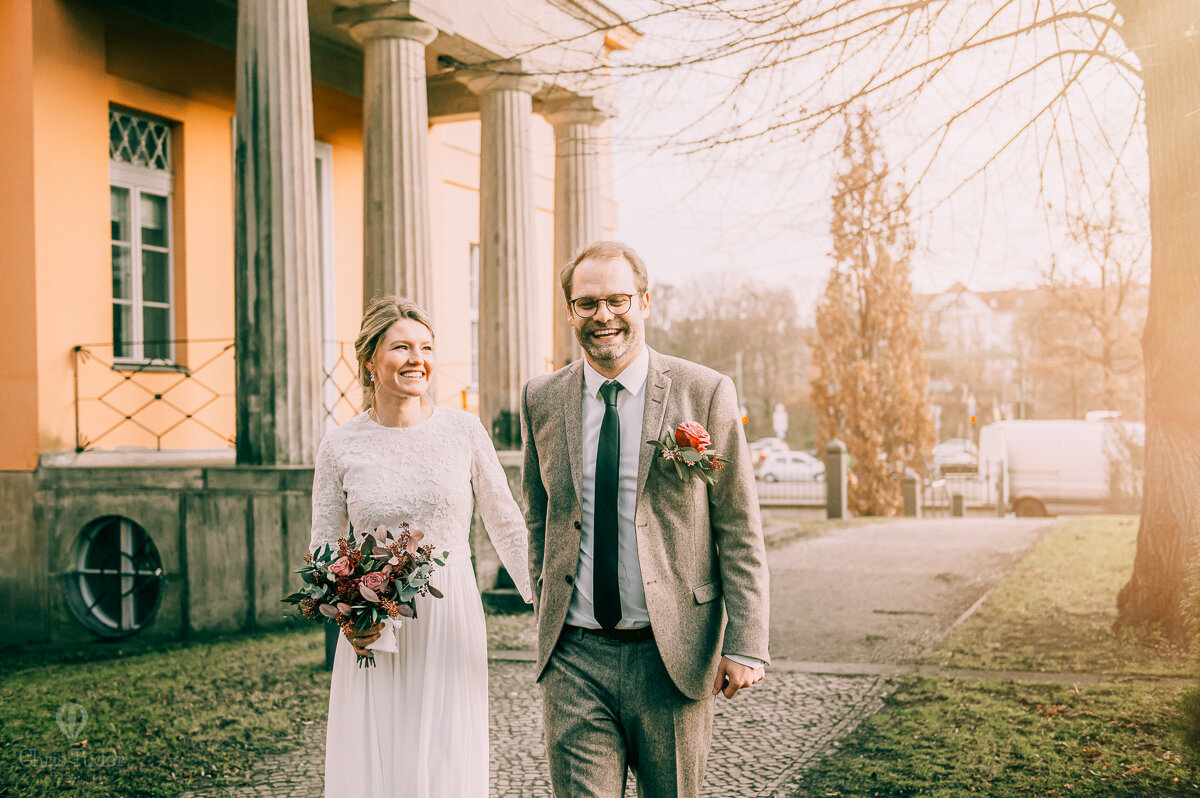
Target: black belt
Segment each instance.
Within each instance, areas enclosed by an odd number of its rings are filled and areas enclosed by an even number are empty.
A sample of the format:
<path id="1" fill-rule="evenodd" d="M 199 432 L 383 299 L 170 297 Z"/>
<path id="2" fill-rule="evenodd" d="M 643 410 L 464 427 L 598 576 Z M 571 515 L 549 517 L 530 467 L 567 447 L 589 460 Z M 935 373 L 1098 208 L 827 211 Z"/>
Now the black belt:
<path id="1" fill-rule="evenodd" d="M 568 624 L 564 626 L 564 631 L 569 632 L 577 629 L 585 633 L 620 642 L 642 642 L 652 640 L 654 636 L 651 626 L 634 629 L 596 629 L 574 626 Z"/>

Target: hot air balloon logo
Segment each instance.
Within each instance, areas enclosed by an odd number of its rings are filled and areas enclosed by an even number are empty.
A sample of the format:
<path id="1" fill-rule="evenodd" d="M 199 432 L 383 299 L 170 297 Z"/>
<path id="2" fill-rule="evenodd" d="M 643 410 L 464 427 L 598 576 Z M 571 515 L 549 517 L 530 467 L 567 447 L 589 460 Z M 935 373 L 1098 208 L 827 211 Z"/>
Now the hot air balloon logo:
<path id="1" fill-rule="evenodd" d="M 88 712 L 83 706 L 71 703 L 62 705 L 58 710 L 56 717 L 57 725 L 72 745 L 74 744 L 88 722 Z"/>

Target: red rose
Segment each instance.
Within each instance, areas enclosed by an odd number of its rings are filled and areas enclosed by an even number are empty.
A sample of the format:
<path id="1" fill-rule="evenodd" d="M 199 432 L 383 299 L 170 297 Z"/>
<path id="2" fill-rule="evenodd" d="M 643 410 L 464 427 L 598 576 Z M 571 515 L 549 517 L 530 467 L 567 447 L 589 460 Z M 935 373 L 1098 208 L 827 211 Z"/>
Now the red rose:
<path id="1" fill-rule="evenodd" d="M 689 421 L 679 425 L 675 433 L 676 443 L 681 447 L 692 447 L 698 452 L 703 452 L 709 447 L 711 440 L 706 430 L 698 423 Z"/>
<path id="2" fill-rule="evenodd" d="M 387 576 L 381 572 L 378 571 L 365 574 L 359 581 L 359 594 L 368 601 L 374 603 L 378 604 L 382 599 L 378 591 L 380 591 L 387 581 Z"/>
<path id="3" fill-rule="evenodd" d="M 382 588 L 388 576 L 380 571 L 376 571 L 364 575 L 360 581 L 361 585 L 377 592 Z"/>

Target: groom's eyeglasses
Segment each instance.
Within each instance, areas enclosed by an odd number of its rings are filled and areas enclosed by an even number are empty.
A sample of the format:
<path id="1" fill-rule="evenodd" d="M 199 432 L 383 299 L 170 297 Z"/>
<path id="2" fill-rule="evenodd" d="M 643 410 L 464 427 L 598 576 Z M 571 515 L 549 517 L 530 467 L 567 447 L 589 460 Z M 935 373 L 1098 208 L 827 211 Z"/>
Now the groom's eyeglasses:
<path id="1" fill-rule="evenodd" d="M 631 308 L 633 294 L 614 294 L 605 298 L 581 297 L 571 300 L 570 304 L 573 311 L 578 317 L 587 318 L 594 316 L 599 308 L 600 303 L 604 303 L 613 315 L 623 315 Z"/>

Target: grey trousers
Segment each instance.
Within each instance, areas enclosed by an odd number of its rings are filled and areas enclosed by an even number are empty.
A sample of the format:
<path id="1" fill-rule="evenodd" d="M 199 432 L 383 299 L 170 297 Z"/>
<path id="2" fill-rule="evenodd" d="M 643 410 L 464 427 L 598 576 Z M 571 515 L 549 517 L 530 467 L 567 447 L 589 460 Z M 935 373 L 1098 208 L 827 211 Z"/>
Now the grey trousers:
<path id="1" fill-rule="evenodd" d="M 695 701 L 682 694 L 668 675 L 654 641 L 614 642 L 573 628 L 563 633 L 541 679 L 546 743 L 554 793 L 557 798 L 611 798 L 625 794 L 627 767 L 635 773 L 640 798 L 678 798 L 699 796 L 711 739 L 713 698 Z"/>

